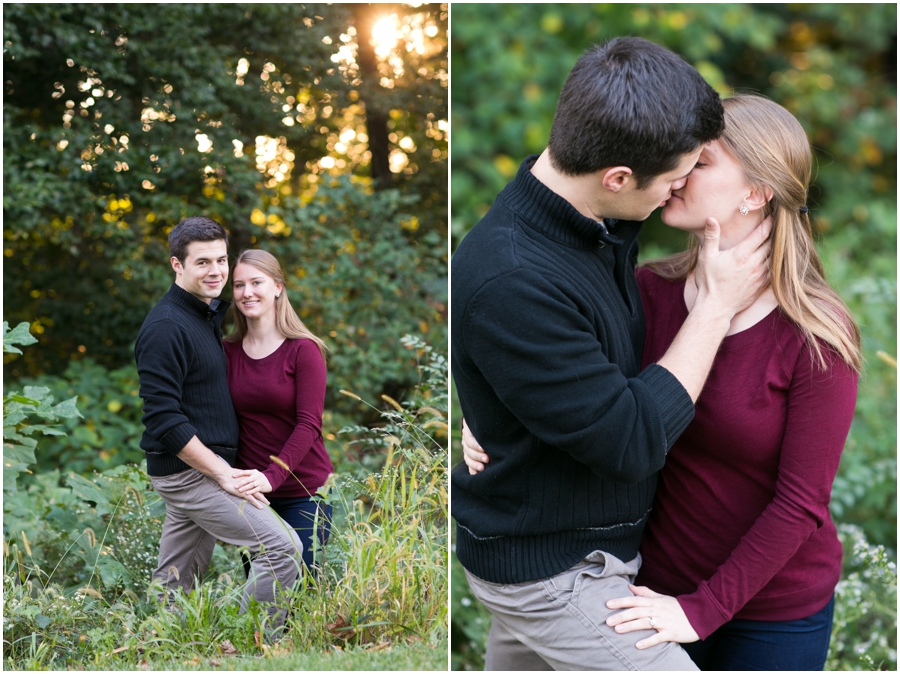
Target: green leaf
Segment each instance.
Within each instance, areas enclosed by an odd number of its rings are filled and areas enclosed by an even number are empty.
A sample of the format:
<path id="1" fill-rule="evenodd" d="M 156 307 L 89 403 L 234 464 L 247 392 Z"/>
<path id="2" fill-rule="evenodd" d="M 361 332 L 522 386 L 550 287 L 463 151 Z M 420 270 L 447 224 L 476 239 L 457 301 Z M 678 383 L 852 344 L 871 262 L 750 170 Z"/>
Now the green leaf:
<path id="1" fill-rule="evenodd" d="M 8 322 L 4 320 L 3 325 L 4 337 L 3 341 L 4 345 L 3 353 L 11 353 L 20 354 L 23 352 L 11 345 L 13 344 L 28 345 L 36 343 L 38 341 L 30 332 L 30 324 L 26 322 L 22 322 L 14 329 L 10 331 L 8 326 Z"/>
<path id="2" fill-rule="evenodd" d="M 4 443 L 16 443 L 27 446 L 32 448 L 36 446 L 37 442 L 35 439 L 21 436 L 16 430 L 15 426 L 4 426 Z"/>
<path id="3" fill-rule="evenodd" d="M 4 462 L 3 479 L 3 492 L 10 491 L 14 492 L 18 490 L 16 480 L 19 474 L 25 471 L 25 467 L 21 464 L 12 464 L 8 466 Z"/>
<path id="4" fill-rule="evenodd" d="M 50 389 L 48 387 L 36 386 L 25 386 L 23 392 L 25 396 L 34 400 L 39 403 L 48 402 L 52 402 L 52 397 L 49 401 L 45 400 L 50 393 Z"/>
<path id="5" fill-rule="evenodd" d="M 60 418 L 81 418 L 82 414 L 76 409 L 77 395 L 56 405 L 51 409 L 54 415 Z"/>
<path id="6" fill-rule="evenodd" d="M 4 467 L 11 463 L 32 464 L 36 462 L 33 446 L 28 446 L 23 444 L 17 445 L 4 444 L 3 456 L 4 462 Z"/>
<path id="7" fill-rule="evenodd" d="M 60 430 L 58 426 L 55 425 L 39 424 L 25 426 L 21 430 L 22 433 L 32 434 L 39 431 L 46 436 L 64 436 L 68 435 L 64 431 Z"/>
<path id="8" fill-rule="evenodd" d="M 103 584 L 108 587 L 115 587 L 128 578 L 130 574 L 124 566 L 114 558 L 104 555 L 97 556 L 97 565 Z"/>
<path id="9" fill-rule="evenodd" d="M 85 501 L 95 503 L 98 514 L 108 514 L 110 511 L 110 503 L 107 496 L 96 484 L 81 476 L 73 473 L 70 473 L 67 479 L 67 484 L 78 497 Z"/>
<path id="10" fill-rule="evenodd" d="M 16 393 L 12 393 L 5 398 L 5 402 L 13 402 L 25 405 L 37 406 L 40 402 L 36 400 Z"/>

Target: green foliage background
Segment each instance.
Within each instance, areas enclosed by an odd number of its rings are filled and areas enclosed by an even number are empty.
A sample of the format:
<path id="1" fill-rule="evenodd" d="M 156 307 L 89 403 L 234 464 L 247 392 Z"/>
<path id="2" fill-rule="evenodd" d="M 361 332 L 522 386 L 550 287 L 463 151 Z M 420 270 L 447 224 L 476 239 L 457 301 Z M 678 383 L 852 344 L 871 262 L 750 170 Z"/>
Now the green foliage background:
<path id="1" fill-rule="evenodd" d="M 270 249 L 286 269 L 292 301 L 311 329 L 329 342 L 335 381 L 326 404 L 348 412 L 357 409 L 335 393 L 342 387 L 399 397 L 414 384 L 415 363 L 398 338 L 412 332 L 435 344 L 445 344 L 447 244 L 446 173 L 447 87 L 446 6 L 271 4 L 109 4 L 81 5 L 9 4 L 4 7 L 4 316 L 13 324 L 30 321 L 43 346 L 5 367 L 4 378 L 62 374 L 72 361 L 89 358 L 112 370 L 130 364 L 132 344 L 145 315 L 173 280 L 165 242 L 170 228 L 186 215 L 207 215 L 223 223 L 230 234 L 232 255 L 251 245 Z M 346 57 L 371 36 L 370 21 L 393 12 L 400 39 L 372 77 Z M 376 150 L 403 156 L 397 171 L 376 184 L 371 157 Z M 383 147 L 375 142 L 369 125 L 380 114 L 384 121 Z"/>
<path id="2" fill-rule="evenodd" d="M 832 511 L 838 523 L 855 525 L 870 544 L 886 546 L 889 559 L 895 558 L 896 542 L 896 228 L 896 4 L 617 4 L 539 5 L 458 4 L 452 6 L 451 233 L 453 247 L 484 214 L 525 156 L 545 149 L 559 91 L 574 62 L 592 44 L 621 35 L 641 36 L 671 49 L 693 64 L 723 97 L 735 91 L 760 93 L 783 105 L 798 118 L 810 137 L 817 161 L 808 203 L 829 280 L 849 305 L 862 329 L 865 362 L 856 414 L 833 491 Z M 881 574 L 860 575 L 864 589 L 843 595 L 839 616 L 856 616 L 834 625 L 844 641 L 833 645 L 829 668 L 894 667 L 896 662 L 895 608 L 885 611 L 879 597 L 894 596 Z M 490 615 L 468 594 L 464 576 L 454 559 L 452 567 L 453 668 L 478 668 Z M 642 232 L 642 260 L 679 250 L 686 242 L 681 234 L 667 229 L 654 213 Z M 453 464 L 460 460 L 457 430 L 453 444 Z M 857 646 L 873 660 L 861 663 Z M 852 575 L 849 548 L 845 581 Z"/>

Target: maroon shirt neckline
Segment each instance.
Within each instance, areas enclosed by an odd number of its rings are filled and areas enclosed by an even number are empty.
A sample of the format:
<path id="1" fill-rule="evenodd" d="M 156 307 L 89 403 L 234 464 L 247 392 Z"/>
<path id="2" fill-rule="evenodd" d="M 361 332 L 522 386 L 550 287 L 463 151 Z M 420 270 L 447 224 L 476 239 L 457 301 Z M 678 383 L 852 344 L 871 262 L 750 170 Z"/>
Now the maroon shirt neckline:
<path id="1" fill-rule="evenodd" d="M 254 358 L 247 353 L 243 346 L 243 338 L 238 344 L 240 347 L 241 351 L 245 357 L 252 361 L 256 362 L 260 362 L 265 360 L 273 356 L 279 352 L 289 340 L 289 338 L 285 337 L 279 346 L 275 350 L 263 357 L 259 358 Z"/>
<path id="2" fill-rule="evenodd" d="M 769 312 L 752 325 L 740 331 L 724 337 L 720 345 L 719 350 L 728 350 L 742 345 L 747 341 L 757 338 L 757 329 L 761 330 L 763 325 L 767 325 L 769 329 L 773 328 L 776 321 L 781 312 L 780 305 L 775 307 Z M 678 282 L 678 288 L 680 301 L 679 305 L 682 323 L 686 319 L 690 312 L 685 301 L 684 295 L 687 279 L 683 279 Z"/>

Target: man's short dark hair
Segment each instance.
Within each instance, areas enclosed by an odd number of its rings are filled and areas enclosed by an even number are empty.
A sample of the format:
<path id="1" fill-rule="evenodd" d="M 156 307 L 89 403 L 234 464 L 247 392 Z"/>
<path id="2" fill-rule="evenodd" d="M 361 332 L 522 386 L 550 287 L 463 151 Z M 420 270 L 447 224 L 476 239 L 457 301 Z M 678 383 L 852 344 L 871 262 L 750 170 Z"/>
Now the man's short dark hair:
<path id="1" fill-rule="evenodd" d="M 168 237 L 168 241 L 170 256 L 175 257 L 183 263 L 187 254 L 189 244 L 195 241 L 211 241 L 224 240 L 227 246 L 228 236 L 226 231 L 222 225 L 212 219 L 202 216 L 195 216 L 184 219 L 173 228 Z"/>
<path id="2" fill-rule="evenodd" d="M 590 49 L 578 60 L 562 88 L 550 135 L 549 152 L 552 165 L 563 174 L 574 176 L 592 173 L 607 167 L 624 166 L 631 168 L 640 189 L 657 176 L 675 168 L 683 155 L 693 152 L 701 145 L 719 137 L 724 129 L 724 113 L 719 96 L 694 68 L 671 51 L 641 38 L 627 37 L 614 39 Z"/>

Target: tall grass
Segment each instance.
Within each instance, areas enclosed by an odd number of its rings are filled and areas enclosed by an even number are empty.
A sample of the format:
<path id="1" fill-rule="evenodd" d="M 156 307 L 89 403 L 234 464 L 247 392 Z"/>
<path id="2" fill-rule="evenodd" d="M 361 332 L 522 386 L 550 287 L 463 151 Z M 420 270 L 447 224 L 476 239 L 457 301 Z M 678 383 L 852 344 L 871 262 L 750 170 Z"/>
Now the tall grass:
<path id="1" fill-rule="evenodd" d="M 189 594 L 178 593 L 169 608 L 157 602 L 145 568 L 123 579 L 117 572 L 132 550 L 158 546 L 159 504 L 146 476 L 137 469 L 70 479 L 69 488 L 38 484 L 16 495 L 16 505 L 5 503 L 3 578 L 5 605 L 3 623 L 5 669 L 69 669 L 193 668 L 232 657 L 228 667 L 240 668 L 240 659 L 250 656 L 282 658 L 290 654 L 365 649 L 378 654 L 406 644 L 444 648 L 443 654 L 425 659 L 422 667 L 446 666 L 447 614 L 447 539 L 446 442 L 447 378 L 446 361 L 421 342 L 410 338 L 406 344 L 420 356 L 421 383 L 403 405 L 386 397 L 380 428 L 347 427 L 340 432 L 342 447 L 363 442 L 384 451 L 384 467 L 364 477 L 334 475 L 319 495 L 335 509 L 331 537 L 321 554 L 323 560 L 317 578 L 308 574 L 286 595 L 290 611 L 285 635 L 274 644 L 264 639 L 265 609 L 253 603 L 244 614 L 238 609 L 244 580 L 238 549 L 218 547 L 207 579 Z M 60 550 L 59 539 L 66 524 L 66 547 Z M 141 588 L 132 587 L 131 580 L 145 578 Z M 109 494 L 116 484 L 123 493 Z M 57 507 L 62 503 L 69 518 Z"/>

